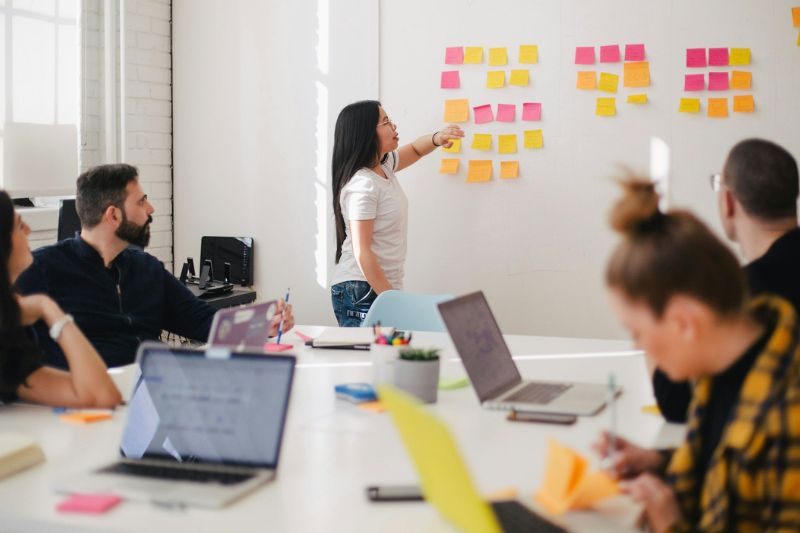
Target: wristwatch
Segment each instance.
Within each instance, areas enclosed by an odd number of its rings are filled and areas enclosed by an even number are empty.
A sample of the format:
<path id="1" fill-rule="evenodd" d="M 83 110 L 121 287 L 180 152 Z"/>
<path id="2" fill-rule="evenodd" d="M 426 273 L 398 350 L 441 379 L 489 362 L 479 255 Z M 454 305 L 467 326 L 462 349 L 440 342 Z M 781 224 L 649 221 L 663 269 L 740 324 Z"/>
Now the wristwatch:
<path id="1" fill-rule="evenodd" d="M 57 321 L 50 327 L 49 334 L 53 340 L 57 341 L 61 334 L 64 327 L 68 324 L 74 322 L 73 316 L 69 314 L 65 314 L 64 316 Z"/>

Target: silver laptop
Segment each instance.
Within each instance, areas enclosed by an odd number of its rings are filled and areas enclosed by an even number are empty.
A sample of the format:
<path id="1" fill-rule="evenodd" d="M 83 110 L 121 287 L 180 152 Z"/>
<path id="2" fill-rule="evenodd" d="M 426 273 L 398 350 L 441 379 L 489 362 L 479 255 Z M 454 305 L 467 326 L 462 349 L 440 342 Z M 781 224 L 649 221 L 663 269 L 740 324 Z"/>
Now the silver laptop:
<path id="1" fill-rule="evenodd" d="M 271 301 L 238 307 L 221 309 L 215 313 L 208 338 L 208 344 L 212 346 L 228 346 L 239 350 L 247 348 L 263 349 L 269 341 L 269 332 L 272 319 L 277 309 L 277 301 Z"/>
<path id="2" fill-rule="evenodd" d="M 231 353 L 228 349 L 212 348 L 207 351 L 168 347 L 158 343 L 142 343 L 137 357 L 141 372 L 127 408 L 128 414 L 120 445 L 121 459 L 84 475 L 64 480 L 56 485 L 56 491 L 72 493 L 112 493 L 131 499 L 144 499 L 157 504 L 217 508 L 225 505 L 275 478 L 295 367 L 295 357 L 283 355 L 264 357 L 262 352 Z"/>
<path id="3" fill-rule="evenodd" d="M 439 311 L 482 406 L 494 409 L 531 411 L 579 415 L 591 415 L 600 410 L 606 403 L 609 394 L 606 384 L 556 382 L 541 380 L 531 381 L 523 380 L 513 359 L 491 310 L 482 292 L 477 292 L 438 304 Z"/>

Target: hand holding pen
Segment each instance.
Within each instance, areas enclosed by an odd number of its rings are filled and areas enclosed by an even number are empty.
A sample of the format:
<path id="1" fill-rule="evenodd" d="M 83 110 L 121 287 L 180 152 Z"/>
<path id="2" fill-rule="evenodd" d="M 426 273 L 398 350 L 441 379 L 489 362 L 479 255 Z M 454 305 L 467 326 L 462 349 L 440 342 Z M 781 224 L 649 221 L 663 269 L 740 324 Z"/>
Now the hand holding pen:
<path id="1" fill-rule="evenodd" d="M 290 290 L 288 288 L 283 302 L 279 302 L 278 311 L 280 314 L 280 320 L 278 324 L 276 344 L 280 344 L 281 338 L 283 333 L 291 329 L 294 325 L 294 319 L 291 306 L 289 304 Z"/>

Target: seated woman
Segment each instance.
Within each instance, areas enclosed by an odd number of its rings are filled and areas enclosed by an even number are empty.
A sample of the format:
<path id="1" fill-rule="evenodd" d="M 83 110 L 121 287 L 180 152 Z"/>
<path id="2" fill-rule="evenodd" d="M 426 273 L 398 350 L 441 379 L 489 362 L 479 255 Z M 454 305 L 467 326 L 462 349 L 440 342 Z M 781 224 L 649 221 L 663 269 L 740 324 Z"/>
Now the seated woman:
<path id="1" fill-rule="evenodd" d="M 797 530 L 800 525 L 800 355 L 797 317 L 791 304 L 775 296 L 763 296 L 746 303 L 744 276 L 734 255 L 694 216 L 686 211 L 658 212 L 658 198 L 651 183 L 632 179 L 624 183 L 625 195 L 611 213 L 611 226 L 624 236 L 608 263 L 606 280 L 615 313 L 637 342 L 672 380 L 696 380 L 685 442 L 675 451 L 646 450 L 620 438 L 613 439 L 613 468 L 620 477 L 632 479 L 628 489 L 633 498 L 642 502 L 653 531 L 758 531 Z M 603 457 L 611 455 L 612 441 L 604 434 L 596 446 Z"/>
<path id="2" fill-rule="evenodd" d="M 33 262 L 27 239 L 30 229 L 15 211 L 12 201 L 5 191 L 0 191 L 0 294 L 0 400 L 9 401 L 19 398 L 27 401 L 56 406 L 75 407 L 113 407 L 121 402 L 120 394 L 107 372 L 106 366 L 96 351 L 73 322 L 70 315 L 66 315 L 52 299 L 44 295 L 18 296 L 12 288 L 16 278 Z M 50 329 L 50 334 L 63 349 L 69 364 L 69 372 L 43 366 L 39 361 L 37 345 L 26 333 L 26 327 L 42 319 Z"/>

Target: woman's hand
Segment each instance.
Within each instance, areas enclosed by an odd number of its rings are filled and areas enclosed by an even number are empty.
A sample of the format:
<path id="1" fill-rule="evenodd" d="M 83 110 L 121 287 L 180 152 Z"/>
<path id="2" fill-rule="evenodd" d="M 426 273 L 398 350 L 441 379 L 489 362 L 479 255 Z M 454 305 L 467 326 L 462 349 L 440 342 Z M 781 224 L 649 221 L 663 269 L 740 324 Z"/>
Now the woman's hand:
<path id="1" fill-rule="evenodd" d="M 438 140 L 438 144 L 445 148 L 449 148 L 453 145 L 453 140 L 464 137 L 464 133 L 460 126 L 455 124 L 451 124 L 436 134 L 436 140 Z"/>
<path id="2" fill-rule="evenodd" d="M 57 303 L 48 296 L 43 294 L 34 294 L 26 296 L 17 295 L 16 298 L 21 311 L 21 324 L 24 326 L 29 326 L 40 320 L 44 320 L 49 326 L 51 325 L 64 315 Z"/>
<path id="3" fill-rule="evenodd" d="M 658 533 L 664 532 L 681 519 L 681 511 L 674 493 L 670 487 L 660 479 L 652 474 L 646 473 L 638 477 L 629 484 L 626 490 L 634 500 L 644 505 L 646 517 L 653 532 Z"/>
<path id="4" fill-rule="evenodd" d="M 663 460 L 662 455 L 656 450 L 648 449 L 637 446 L 618 436 L 614 438 L 613 462 L 610 466 L 610 470 L 617 478 L 622 479 L 635 477 L 643 473 L 657 471 L 661 468 Z M 604 431 L 593 447 L 603 460 L 612 455 L 612 447 L 610 435 Z"/>
<path id="5" fill-rule="evenodd" d="M 283 299 L 279 299 L 277 306 L 277 309 L 271 321 L 269 335 L 276 337 L 281 320 L 283 319 L 282 333 L 289 331 L 295 324 L 294 318 L 292 312 L 292 306 L 285 303 Z"/>

